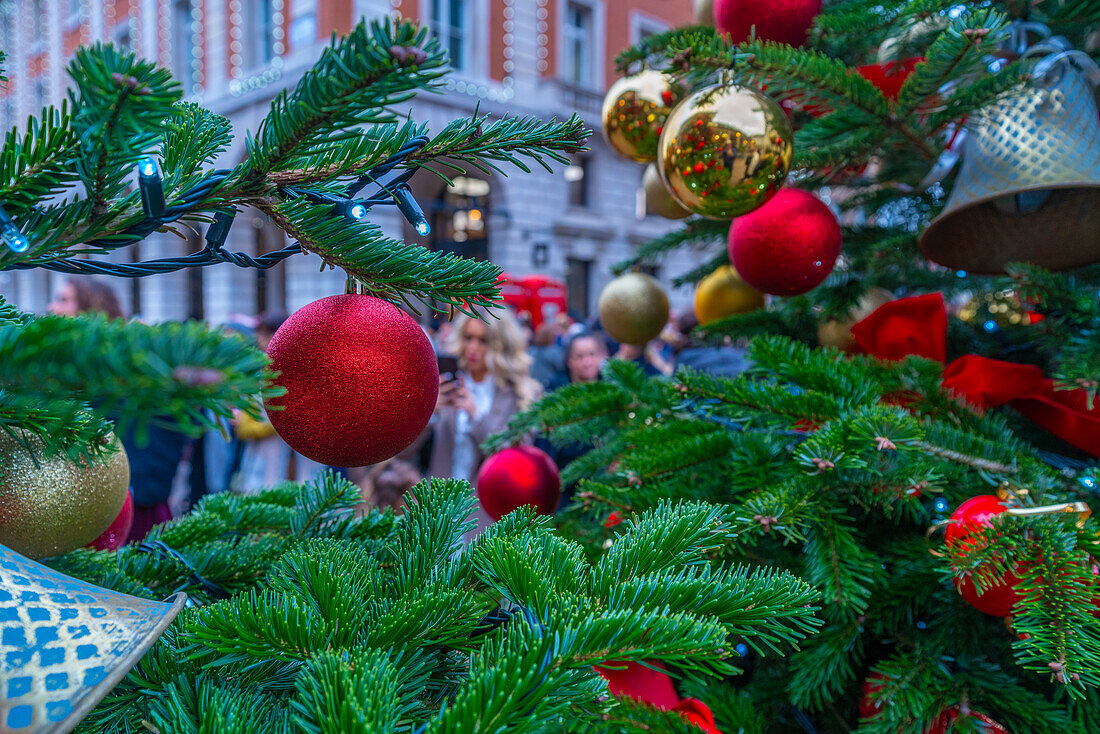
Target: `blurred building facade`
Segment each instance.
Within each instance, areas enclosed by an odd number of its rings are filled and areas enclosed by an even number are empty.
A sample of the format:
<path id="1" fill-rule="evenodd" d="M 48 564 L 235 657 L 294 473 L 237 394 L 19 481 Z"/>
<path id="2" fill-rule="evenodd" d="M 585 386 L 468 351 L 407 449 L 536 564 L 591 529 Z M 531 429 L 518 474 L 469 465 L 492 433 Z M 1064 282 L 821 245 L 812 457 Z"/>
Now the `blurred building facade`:
<path id="1" fill-rule="evenodd" d="M 577 112 L 594 131 L 590 151 L 550 174 L 536 167 L 531 175 L 510 171 L 507 177 L 472 172 L 448 185 L 424 171 L 412 181 L 415 194 L 430 218 L 433 233 L 420 238 L 390 206 L 370 214 L 390 236 L 467 256 L 489 258 L 513 275 L 542 274 L 567 282 L 570 309 L 583 317 L 593 313 L 600 289 L 610 279 L 609 266 L 629 256 L 637 246 L 675 225 L 644 213 L 638 195 L 643 167 L 615 156 L 598 134 L 600 106 L 605 89 L 616 77 L 612 60 L 617 52 L 646 35 L 691 22 L 688 0 L 0 0 L 0 46 L 8 55 L 5 67 L 9 80 L 0 97 L 0 123 L 5 129 L 66 96 L 66 62 L 79 45 L 108 40 L 171 68 L 188 96 L 231 120 L 237 137 L 219 164 L 232 166 L 243 158 L 245 131 L 256 130 L 276 93 L 292 85 L 317 58 L 333 33 L 345 33 L 358 22 L 390 14 L 426 23 L 450 51 L 454 72 L 446 79 L 445 94 L 423 93 L 402 111 L 436 131 L 455 118 L 481 113 L 563 119 Z M 221 323 L 232 314 L 294 310 L 314 299 L 344 290 L 342 273 L 321 269 L 316 256 L 295 256 L 268 271 L 243 270 L 228 264 L 114 283 L 130 313 L 151 321 L 193 317 Z M 0 273 L 0 293 L 28 311 L 42 311 L 64 277 L 43 271 Z M 239 213 L 227 247 L 254 254 L 284 247 L 283 234 L 255 211 Z M 161 234 L 116 254 L 128 260 L 178 256 L 199 248 L 200 240 Z M 667 261 L 658 276 L 667 281 L 697 263 Z M 689 307 L 690 291 L 670 291 L 674 306 Z"/>

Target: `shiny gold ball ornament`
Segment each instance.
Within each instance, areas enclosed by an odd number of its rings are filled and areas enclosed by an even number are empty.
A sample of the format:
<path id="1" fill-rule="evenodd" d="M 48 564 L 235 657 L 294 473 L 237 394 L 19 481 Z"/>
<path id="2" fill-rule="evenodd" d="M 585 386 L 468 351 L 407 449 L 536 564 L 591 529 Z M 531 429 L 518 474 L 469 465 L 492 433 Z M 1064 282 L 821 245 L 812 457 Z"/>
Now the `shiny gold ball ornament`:
<path id="1" fill-rule="evenodd" d="M 760 309 L 765 306 L 765 295 L 754 289 L 743 280 L 733 267 L 724 264 L 699 282 L 695 293 L 694 302 L 696 316 L 700 324 L 704 325 L 729 316 L 746 313 Z"/>
<path id="2" fill-rule="evenodd" d="M 0 543 L 28 557 L 39 558 L 60 555 L 85 545 L 96 539 L 115 519 L 123 505 L 129 487 L 130 475 L 127 455 L 115 436 L 111 440 L 119 449 L 101 462 L 71 461 L 62 455 L 46 456 L 40 441 L 28 435 L 25 440 L 30 449 L 6 433 L 0 431 Z"/>
<path id="3" fill-rule="evenodd" d="M 817 337 L 820 345 L 835 347 L 844 351 L 853 351 L 857 345 L 856 341 L 851 332 L 851 327 L 868 316 L 884 304 L 894 300 L 893 294 L 884 288 L 874 287 L 865 293 L 844 319 L 831 319 L 820 323 L 817 330 Z"/>
<path id="4" fill-rule="evenodd" d="M 673 220 L 681 219 L 691 216 L 691 212 L 684 208 L 672 198 L 661 179 L 656 165 L 651 163 L 646 168 L 643 175 L 642 184 L 644 194 L 646 214 L 651 214 Z"/>
<path id="5" fill-rule="evenodd" d="M 714 12 L 714 0 L 693 0 L 693 18 L 696 25 L 707 26 L 713 27 L 715 25 Z"/>
<path id="6" fill-rule="evenodd" d="M 645 70 L 640 73 L 617 80 L 608 91 L 604 100 L 601 114 L 605 139 L 614 150 L 624 157 L 639 162 L 657 161 L 658 145 L 666 119 L 683 95 L 682 90 L 669 76 L 655 70 Z"/>
<path id="7" fill-rule="evenodd" d="M 603 329 L 615 340 L 626 344 L 643 345 L 658 336 L 668 321 L 669 313 L 669 302 L 666 294 L 656 279 L 644 273 L 627 273 L 611 281 L 602 291 L 598 301 L 598 314 Z"/>
<path id="8" fill-rule="evenodd" d="M 678 202 L 688 209 L 709 219 L 728 220 L 755 210 L 777 193 L 787 177 L 793 155 L 792 132 L 788 119 L 777 103 L 758 91 L 735 85 L 726 85 L 699 90 L 682 101 L 667 118 L 661 138 L 658 169 L 666 186 Z"/>

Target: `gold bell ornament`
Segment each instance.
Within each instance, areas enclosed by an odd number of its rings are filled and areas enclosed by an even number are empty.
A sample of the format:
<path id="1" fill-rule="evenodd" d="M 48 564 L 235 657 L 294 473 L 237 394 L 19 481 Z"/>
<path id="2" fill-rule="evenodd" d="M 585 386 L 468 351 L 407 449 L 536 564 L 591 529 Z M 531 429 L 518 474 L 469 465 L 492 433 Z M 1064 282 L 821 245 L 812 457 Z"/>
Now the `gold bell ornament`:
<path id="1" fill-rule="evenodd" d="M 682 88 L 668 75 L 652 70 L 644 70 L 637 74 L 619 79 L 608 90 L 603 103 L 601 117 L 605 139 L 615 151 L 626 158 L 639 162 L 649 162 L 657 160 L 659 139 L 667 117 L 682 96 Z"/>
<path id="2" fill-rule="evenodd" d="M 642 181 L 646 215 L 651 214 L 668 219 L 677 220 L 691 216 L 691 212 L 681 206 L 670 194 L 661 180 L 660 175 L 655 164 L 650 163 L 645 169 Z"/>
<path id="3" fill-rule="evenodd" d="M 747 313 L 765 307 L 765 295 L 748 285 L 732 266 L 723 265 L 701 280 L 698 284 L 694 298 L 694 305 L 696 316 L 700 324 L 704 325 L 732 315 Z"/>
<path id="4" fill-rule="evenodd" d="M 954 269 L 983 274 L 1003 273 L 1009 262 L 1028 262 L 1052 270 L 1067 270 L 1100 261 L 1100 122 L 1093 87 L 1100 84 L 1100 71 L 1088 56 L 1078 51 L 1064 51 L 1046 56 L 1035 68 L 1028 90 L 993 104 L 972 118 L 964 146 L 962 167 L 944 210 L 923 233 L 919 245 L 928 259 Z"/>
<path id="5" fill-rule="evenodd" d="M 684 99 L 669 115 L 661 135 L 658 168 L 663 181 L 673 197 L 685 208 L 710 219 L 727 220 L 755 210 L 777 193 L 787 177 L 793 153 L 792 132 L 788 118 L 777 103 L 762 93 L 742 86 L 726 84 L 701 90 Z"/>

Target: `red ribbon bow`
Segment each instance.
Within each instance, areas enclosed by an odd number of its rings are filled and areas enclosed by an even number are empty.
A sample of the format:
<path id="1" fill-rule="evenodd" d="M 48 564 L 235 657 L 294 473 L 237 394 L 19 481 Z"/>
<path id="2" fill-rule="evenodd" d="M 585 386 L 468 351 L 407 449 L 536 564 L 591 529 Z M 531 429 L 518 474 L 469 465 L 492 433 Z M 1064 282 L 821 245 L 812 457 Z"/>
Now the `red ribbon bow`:
<path id="1" fill-rule="evenodd" d="M 616 667 L 596 667 L 596 671 L 608 681 L 608 690 L 617 697 L 627 697 L 646 703 L 661 710 L 678 712 L 687 721 L 694 724 L 708 734 L 723 734 L 717 727 L 709 707 L 703 702 L 693 698 L 681 699 L 675 690 L 671 679 L 664 671 L 664 666 L 651 660 L 646 666 L 636 662 L 624 663 L 607 663 Z"/>
<path id="2" fill-rule="evenodd" d="M 1088 408 L 1087 391 L 1080 389 L 1056 391 L 1052 380 L 1045 378 L 1040 368 L 972 355 L 966 355 L 945 366 L 942 386 L 981 411 L 1008 404 L 1045 430 L 1093 456 L 1100 457 L 1100 407 Z M 946 339 L 947 317 L 942 294 L 937 293 L 892 300 L 852 327 L 852 333 L 860 347 L 867 353 L 884 360 L 898 360 L 910 355 L 922 356 L 942 362 L 946 361 Z"/>

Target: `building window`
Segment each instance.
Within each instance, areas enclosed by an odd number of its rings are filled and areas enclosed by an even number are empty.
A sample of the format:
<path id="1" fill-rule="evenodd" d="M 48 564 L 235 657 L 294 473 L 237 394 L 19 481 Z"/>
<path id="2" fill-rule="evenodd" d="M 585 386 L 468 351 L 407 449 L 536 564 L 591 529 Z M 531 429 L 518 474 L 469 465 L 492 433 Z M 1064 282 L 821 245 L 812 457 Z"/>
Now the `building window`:
<path id="1" fill-rule="evenodd" d="M 117 49 L 123 52 L 132 51 L 132 39 L 129 21 L 126 21 L 115 26 L 113 33 L 113 42 Z"/>
<path id="2" fill-rule="evenodd" d="M 310 47 L 317 39 L 318 31 L 316 11 L 312 8 L 308 8 L 292 18 L 289 31 L 289 45 L 291 50 L 295 50 Z M 291 6 L 296 12 L 299 8 L 300 3 L 295 2 Z"/>
<path id="3" fill-rule="evenodd" d="M 31 7 L 32 27 L 31 52 L 35 53 L 43 48 L 47 37 L 48 15 L 46 4 L 43 0 L 34 0 Z M 10 52 L 10 47 L 3 50 Z"/>
<path id="4" fill-rule="evenodd" d="M 636 12 L 631 15 L 630 23 L 632 43 L 636 44 L 651 36 L 657 35 L 668 30 L 668 26 L 653 18 Z"/>
<path id="5" fill-rule="evenodd" d="M 11 5 L 5 5 L 0 12 L 0 49 L 6 53 L 10 63 L 15 44 L 14 29 L 14 22 Z"/>
<path id="6" fill-rule="evenodd" d="M 565 46 L 564 55 L 565 80 L 581 86 L 594 86 L 594 13 L 590 6 L 574 2 L 567 2 L 564 35 Z"/>
<path id="7" fill-rule="evenodd" d="M 591 261 L 571 257 L 566 259 L 566 275 L 567 307 L 570 315 L 584 319 L 589 316 L 589 304 L 591 277 Z"/>
<path id="8" fill-rule="evenodd" d="M 575 207 L 588 207 L 591 203 L 592 173 L 591 158 L 579 156 L 565 169 L 563 174 L 568 185 L 568 204 Z"/>
<path id="9" fill-rule="evenodd" d="M 173 42 L 171 47 L 172 51 L 173 74 L 182 86 L 185 95 L 190 94 L 194 89 L 195 70 L 193 65 L 196 61 L 191 0 L 174 0 L 172 7 Z"/>
<path id="10" fill-rule="evenodd" d="M 276 38 L 277 34 L 276 12 L 272 0 L 252 0 L 246 4 L 246 11 L 243 15 L 242 35 L 246 40 L 245 45 L 248 50 L 248 54 L 245 60 L 245 69 L 258 69 L 271 63 L 275 57 Z"/>
<path id="11" fill-rule="evenodd" d="M 468 71 L 470 65 L 468 44 L 469 12 L 467 0 L 431 0 L 431 27 L 432 31 L 449 54 L 452 68 L 457 71 Z"/>
<path id="12" fill-rule="evenodd" d="M 476 259 L 488 259 L 488 230 L 487 219 L 490 203 L 490 184 L 486 180 L 458 175 L 442 192 L 440 197 L 433 205 L 433 216 L 432 238 L 433 248 Z"/>
<path id="13" fill-rule="evenodd" d="M 68 0 L 67 6 L 67 11 L 66 24 L 67 28 L 73 28 L 78 27 L 82 19 L 82 0 Z"/>

